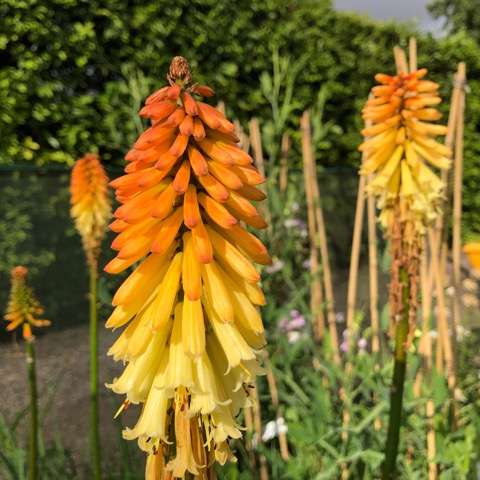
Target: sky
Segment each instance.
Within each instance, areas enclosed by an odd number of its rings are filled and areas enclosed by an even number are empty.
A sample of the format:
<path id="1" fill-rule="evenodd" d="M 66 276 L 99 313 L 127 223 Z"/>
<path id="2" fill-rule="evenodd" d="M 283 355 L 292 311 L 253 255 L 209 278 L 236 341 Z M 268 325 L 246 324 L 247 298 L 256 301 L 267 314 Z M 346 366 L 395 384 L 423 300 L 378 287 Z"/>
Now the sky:
<path id="1" fill-rule="evenodd" d="M 402 0 L 398 1 L 392 0 L 334 0 L 334 5 L 337 10 L 346 11 L 354 11 L 360 13 L 365 13 L 376 19 L 404 21 L 413 21 L 423 30 L 441 33 L 443 23 L 442 20 L 435 20 L 430 17 L 426 6 L 431 0 Z"/>

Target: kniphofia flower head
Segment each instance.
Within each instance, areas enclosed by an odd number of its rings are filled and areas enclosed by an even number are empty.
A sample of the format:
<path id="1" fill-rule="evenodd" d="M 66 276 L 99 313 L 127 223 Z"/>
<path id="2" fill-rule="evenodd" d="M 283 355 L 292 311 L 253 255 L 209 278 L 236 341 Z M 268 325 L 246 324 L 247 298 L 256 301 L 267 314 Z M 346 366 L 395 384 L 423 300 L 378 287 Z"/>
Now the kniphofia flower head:
<path id="1" fill-rule="evenodd" d="M 440 103 L 441 99 L 438 95 L 438 84 L 427 80 L 421 80 L 427 73 L 427 69 L 420 69 L 407 74 L 400 72 L 394 76 L 378 74 L 374 78 L 381 84 L 372 88 L 372 96 L 366 103 L 362 118 L 374 124 L 361 131 L 367 140 L 358 148 L 364 152 L 366 159 L 361 168 L 360 174 L 368 174 L 375 173 L 375 177 L 367 188 L 368 193 L 379 196 L 380 219 L 385 228 L 389 228 L 394 207 L 399 199 L 401 212 L 411 211 L 420 234 L 424 232 L 424 226 L 433 220 L 438 214 L 438 202 L 442 194 L 443 183 L 430 168 L 447 169 L 450 165 L 450 149 L 431 137 L 446 134 L 447 127 L 432 123 L 442 116 L 434 106 Z"/>
<path id="2" fill-rule="evenodd" d="M 432 123 L 442 117 L 434 106 L 441 102 L 438 92 L 439 84 L 426 80 L 420 80 L 428 73 L 425 68 L 408 73 L 400 72 L 394 76 L 378 74 L 374 78 L 381 84 L 372 88 L 372 93 L 363 110 L 363 119 L 373 124 L 361 131 L 367 138 L 359 148 L 365 154 L 360 173 L 366 175 L 374 173 L 374 177 L 366 188 L 367 192 L 378 197 L 379 219 L 386 230 L 386 236 L 391 239 L 391 282 L 389 286 L 390 294 L 390 334 L 394 333 L 397 317 L 404 311 L 403 282 L 400 278 L 402 270 L 408 278 L 409 291 L 410 341 L 415 331 L 420 254 L 427 225 L 439 214 L 439 202 L 445 185 L 431 168 L 446 169 L 450 166 L 450 149 L 431 137 L 447 134 L 447 127 Z"/>
<path id="3" fill-rule="evenodd" d="M 111 229 L 119 234 L 111 246 L 119 254 L 104 269 L 111 273 L 119 273 L 136 263 L 141 262 L 120 287 L 112 301 L 116 307 L 107 322 L 108 327 L 127 327 L 108 353 L 128 363 L 124 373 L 109 386 L 117 393 L 126 394 L 125 407 L 132 403 L 143 403 L 142 413 L 135 427 L 124 432 L 125 439 L 138 439 L 139 446 L 148 453 L 146 475 L 148 479 L 183 477 L 187 471 L 201 479 L 214 478 L 214 463 L 235 459 L 228 446 L 228 439 L 241 437 L 242 427 L 235 421 L 240 409 L 251 405 L 249 390 L 257 375 L 264 373 L 256 357 L 264 343 L 264 330 L 257 306 L 266 303 L 257 283 L 260 277 L 253 263 L 268 264 L 270 258 L 263 244 L 239 222 L 258 228 L 265 228 L 266 224 L 250 200 L 261 201 L 265 196 L 256 186 L 265 181 L 252 165 L 252 158 L 239 148 L 233 125 L 217 110 L 199 99 L 215 94 L 211 88 L 190 83 L 192 79 L 187 61 L 181 57 L 175 57 L 168 76 L 169 84 L 150 96 L 139 114 L 152 120 L 152 126 L 141 135 L 127 155 L 126 175 L 111 182 L 121 206 L 116 210 Z"/>
<path id="4" fill-rule="evenodd" d="M 36 327 L 48 326 L 52 323 L 48 320 L 37 318 L 43 314 L 44 310 L 42 306 L 35 297 L 33 290 L 28 284 L 27 280 L 28 270 L 22 266 L 17 266 L 11 270 L 11 287 L 10 296 L 7 309 L 7 314 L 3 317 L 10 322 L 6 329 L 12 331 L 21 325 L 23 326 L 23 338 L 28 339 L 32 336 L 31 327 L 32 325 Z"/>
<path id="5" fill-rule="evenodd" d="M 106 227 L 111 215 L 111 203 L 108 193 L 108 178 L 97 154 L 87 154 L 77 161 L 72 169 L 70 189 L 71 193 L 71 215 L 75 220 L 76 227 L 81 236 L 83 245 L 90 265 L 97 260 L 101 243 L 106 233 Z"/>

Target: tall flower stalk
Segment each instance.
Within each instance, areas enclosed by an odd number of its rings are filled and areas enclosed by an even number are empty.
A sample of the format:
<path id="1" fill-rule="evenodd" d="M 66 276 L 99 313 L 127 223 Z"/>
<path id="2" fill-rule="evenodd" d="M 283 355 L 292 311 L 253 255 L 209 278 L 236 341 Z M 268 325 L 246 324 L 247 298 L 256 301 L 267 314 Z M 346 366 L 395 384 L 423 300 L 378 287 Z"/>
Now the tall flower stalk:
<path id="1" fill-rule="evenodd" d="M 426 227 L 439 213 L 438 207 L 444 185 L 430 167 L 445 169 L 450 167 L 450 150 L 430 136 L 445 135 L 447 127 L 430 122 L 441 118 L 441 114 L 433 106 L 441 102 L 438 92 L 438 84 L 422 79 L 428 73 L 425 68 L 410 73 L 400 72 L 395 76 L 376 74 L 375 79 L 381 84 L 372 88 L 372 95 L 363 110 L 363 119 L 370 120 L 373 124 L 362 131 L 366 139 L 359 149 L 365 152 L 366 159 L 359 172 L 364 175 L 376 174 L 365 190 L 378 198 L 377 206 L 380 210 L 379 219 L 384 228 L 391 245 L 390 322 L 390 335 L 395 337 L 394 357 L 395 361 L 391 393 L 390 419 L 383 468 L 383 479 L 393 479 L 396 475 L 396 461 L 399 441 L 404 384 L 407 360 L 407 352 L 412 339 L 416 324 L 419 265 Z"/>
<path id="2" fill-rule="evenodd" d="M 40 319 L 36 317 L 43 315 L 44 309 L 36 299 L 33 291 L 27 282 L 28 269 L 22 266 L 17 266 L 11 272 L 11 289 L 9 301 L 7 309 L 7 314 L 3 317 L 11 323 L 7 326 L 7 331 L 12 331 L 16 328 L 22 326 L 23 334 L 26 345 L 26 358 L 28 374 L 30 399 L 30 416 L 28 474 L 28 480 L 37 480 L 38 476 L 38 431 L 39 433 L 37 398 L 36 369 L 34 343 L 35 338 L 32 333 L 32 326 L 38 327 L 47 326 L 51 324 L 50 320 Z"/>
<path id="3" fill-rule="evenodd" d="M 174 57 L 167 78 L 170 83 L 150 96 L 139 114 L 152 120 L 152 126 L 142 134 L 127 155 L 126 175 L 111 182 L 121 206 L 115 212 L 111 229 L 119 234 L 111 246 L 119 253 L 104 269 L 111 273 L 118 273 L 137 263 L 141 262 L 116 292 L 113 301 L 115 308 L 106 325 L 112 328 L 127 326 L 108 353 L 127 364 L 124 373 L 109 386 L 114 392 L 127 395 L 120 411 L 135 402 L 143 405 L 137 425 L 123 432 L 124 439 L 137 439 L 140 448 L 147 453 L 146 479 L 195 477 L 201 479 L 216 479 L 215 462 L 236 461 L 227 440 L 240 438 L 242 428 L 236 420 L 241 408 L 252 406 L 251 393 L 256 376 L 265 373 L 258 359 L 259 351 L 265 343 L 262 321 L 256 306 L 265 304 L 264 296 L 257 283 L 260 277 L 252 262 L 268 265 L 270 258 L 263 244 L 239 222 L 259 229 L 267 226 L 251 202 L 263 200 L 265 196 L 256 186 L 265 181 L 252 165 L 252 158 L 239 148 L 233 125 L 217 110 L 197 98 L 215 95 L 211 88 L 194 83 L 187 61 L 181 57 Z"/>
<path id="4" fill-rule="evenodd" d="M 71 192 L 71 215 L 74 219 L 76 227 L 81 236 L 83 246 L 87 256 L 87 262 L 89 267 L 90 287 L 89 299 L 90 303 L 90 426 L 93 473 L 95 480 L 101 479 L 100 451 L 99 416 L 98 393 L 98 339 L 97 296 L 98 258 L 100 251 L 101 243 L 105 235 L 107 224 L 111 217 L 111 202 L 108 196 L 108 178 L 96 154 L 86 154 L 83 158 L 77 161 L 72 171 L 70 188 Z"/>

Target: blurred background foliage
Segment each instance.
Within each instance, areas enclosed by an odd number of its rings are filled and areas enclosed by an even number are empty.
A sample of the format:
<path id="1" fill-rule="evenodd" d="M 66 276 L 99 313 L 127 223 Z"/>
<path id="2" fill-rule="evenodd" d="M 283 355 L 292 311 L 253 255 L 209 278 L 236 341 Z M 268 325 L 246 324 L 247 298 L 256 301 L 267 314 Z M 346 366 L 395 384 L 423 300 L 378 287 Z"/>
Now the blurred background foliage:
<path id="1" fill-rule="evenodd" d="M 324 166 L 358 166 L 361 122 L 359 112 L 374 81 L 373 76 L 377 71 L 393 72 L 392 47 L 399 42 L 404 47 L 410 36 L 415 35 L 419 45 L 419 64 L 430 69 L 430 78 L 442 84 L 443 110 L 447 112 L 453 75 L 459 61 L 466 60 L 470 91 L 466 116 L 464 224 L 469 231 L 480 232 L 480 220 L 474 218 L 480 204 L 475 188 L 480 180 L 480 147 L 475 139 L 480 129 L 480 58 L 478 51 L 480 28 L 474 11 L 479 0 L 436 0 L 430 10 L 436 15 L 447 15 L 449 35 L 439 39 L 415 30 L 413 26 L 375 21 L 355 14 L 335 12 L 329 0 L 266 0 L 260 3 L 249 0 L 180 0 L 173 2 L 162 0 L 101 0 L 4 0 L 0 6 L 0 163 L 33 162 L 40 165 L 56 163 L 71 164 L 86 151 L 97 150 L 105 162 L 119 164 L 143 124 L 136 115 L 147 94 L 164 85 L 172 56 L 181 55 L 189 59 L 199 82 L 210 84 L 225 103 L 228 115 L 240 119 L 243 125 L 252 117 L 258 117 L 263 124 L 272 116 L 263 72 L 273 72 L 272 55 L 277 55 L 288 69 L 295 72 L 294 84 L 279 93 L 292 96 L 292 108 L 284 118 L 285 129 L 297 132 L 301 112 L 313 105 L 322 86 L 329 92 L 324 114 L 337 128 L 330 130 L 317 147 L 319 163 Z"/>

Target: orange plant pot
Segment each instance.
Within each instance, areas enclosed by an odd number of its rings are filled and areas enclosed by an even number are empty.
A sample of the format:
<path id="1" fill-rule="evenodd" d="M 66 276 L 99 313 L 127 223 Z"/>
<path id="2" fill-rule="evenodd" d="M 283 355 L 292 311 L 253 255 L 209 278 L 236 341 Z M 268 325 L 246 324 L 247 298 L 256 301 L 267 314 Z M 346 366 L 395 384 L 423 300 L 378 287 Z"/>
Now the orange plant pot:
<path id="1" fill-rule="evenodd" d="M 466 243 L 463 248 L 464 254 L 465 252 L 473 268 L 478 269 L 480 269 L 480 242 L 469 242 L 471 243 Z"/>

